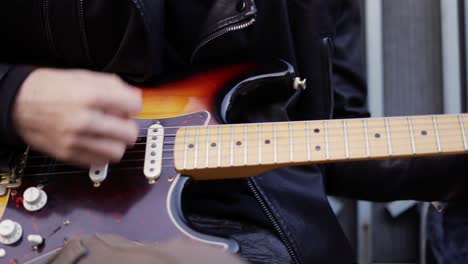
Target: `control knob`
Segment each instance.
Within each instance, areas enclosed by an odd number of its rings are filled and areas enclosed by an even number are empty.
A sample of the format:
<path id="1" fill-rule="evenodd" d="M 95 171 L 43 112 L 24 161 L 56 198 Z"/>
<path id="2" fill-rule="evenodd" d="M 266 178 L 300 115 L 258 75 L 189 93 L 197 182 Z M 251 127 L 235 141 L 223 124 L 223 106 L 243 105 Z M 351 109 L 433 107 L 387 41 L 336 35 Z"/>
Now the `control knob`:
<path id="1" fill-rule="evenodd" d="M 0 222 L 0 243 L 6 245 L 10 245 L 15 243 L 21 239 L 23 231 L 21 225 L 13 221 L 7 219 Z"/>
<path id="2" fill-rule="evenodd" d="M 23 204 L 26 209 L 27 210 L 32 212 L 33 211 L 37 211 L 41 209 L 46 205 L 47 201 L 47 194 L 42 190 L 38 188 L 34 187 L 29 187 L 31 188 L 26 189 L 24 193 L 23 194 Z"/>

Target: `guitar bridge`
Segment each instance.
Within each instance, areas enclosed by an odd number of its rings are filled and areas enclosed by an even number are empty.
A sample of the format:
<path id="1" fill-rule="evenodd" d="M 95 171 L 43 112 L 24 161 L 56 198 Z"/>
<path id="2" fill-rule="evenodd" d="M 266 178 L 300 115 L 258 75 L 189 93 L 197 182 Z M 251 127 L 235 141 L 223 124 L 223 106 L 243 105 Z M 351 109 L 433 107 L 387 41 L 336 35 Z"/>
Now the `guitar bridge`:
<path id="1" fill-rule="evenodd" d="M 29 146 L 24 152 L 18 153 L 8 154 L 10 155 L 6 157 L 2 163 L 2 169 L 0 169 L 0 190 L 10 188 L 16 188 L 20 187 L 22 180 L 23 175 L 29 150 Z"/>

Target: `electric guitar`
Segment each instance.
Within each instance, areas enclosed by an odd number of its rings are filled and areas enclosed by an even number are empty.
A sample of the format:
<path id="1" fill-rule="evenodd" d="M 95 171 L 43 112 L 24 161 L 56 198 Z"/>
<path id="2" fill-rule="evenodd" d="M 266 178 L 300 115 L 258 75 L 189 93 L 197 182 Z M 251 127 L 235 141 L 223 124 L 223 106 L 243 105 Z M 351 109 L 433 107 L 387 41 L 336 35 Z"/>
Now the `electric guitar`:
<path id="1" fill-rule="evenodd" d="M 456 115 L 410 116 L 404 117 L 307 121 L 226 125 L 237 101 L 263 87 L 272 85 L 288 91 L 306 89 L 305 81 L 296 77 L 292 66 L 282 60 L 263 68 L 256 65 L 235 65 L 199 73 L 152 87 L 143 87 L 143 110 L 137 121 L 141 130 L 136 145 L 127 151 L 120 163 L 83 170 L 61 163 L 37 153 L 27 151 L 19 156 L 12 172 L 2 177 L 2 185 L 8 187 L 0 199 L 2 221 L 0 225 L 0 243 L 5 252 L 0 252 L 0 263 L 41 263 L 60 249 L 69 238 L 86 233 L 114 233 L 137 241 L 163 241 L 178 237 L 184 237 L 233 252 L 239 249 L 235 241 L 206 235 L 191 229 L 184 218 L 181 206 L 181 195 L 188 180 L 205 180 L 247 177 L 280 167 L 319 163 L 466 153 L 468 149 L 468 116 L 464 114 Z"/>

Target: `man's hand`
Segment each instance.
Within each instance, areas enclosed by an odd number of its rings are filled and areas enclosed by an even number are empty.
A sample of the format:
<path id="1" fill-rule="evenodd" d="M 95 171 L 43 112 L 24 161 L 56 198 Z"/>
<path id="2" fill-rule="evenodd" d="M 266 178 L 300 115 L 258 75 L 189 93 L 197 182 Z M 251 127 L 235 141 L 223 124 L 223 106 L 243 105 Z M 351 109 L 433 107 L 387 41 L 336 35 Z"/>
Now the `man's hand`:
<path id="1" fill-rule="evenodd" d="M 116 162 L 121 159 L 127 147 L 134 144 L 138 136 L 138 126 L 129 117 L 140 112 L 142 104 L 141 94 L 139 90 L 131 87 L 116 76 L 112 75 L 80 70 L 37 69 L 27 78 L 20 89 L 13 108 L 13 123 L 15 128 L 24 141 L 33 148 L 63 161 L 83 166 L 102 165 L 108 162 Z"/>

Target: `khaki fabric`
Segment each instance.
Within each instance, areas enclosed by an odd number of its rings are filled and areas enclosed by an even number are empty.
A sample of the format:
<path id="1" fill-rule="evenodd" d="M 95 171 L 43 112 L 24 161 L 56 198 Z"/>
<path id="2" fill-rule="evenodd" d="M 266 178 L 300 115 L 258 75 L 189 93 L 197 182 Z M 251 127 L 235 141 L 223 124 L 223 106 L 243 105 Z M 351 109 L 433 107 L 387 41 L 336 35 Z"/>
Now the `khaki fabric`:
<path id="1" fill-rule="evenodd" d="M 127 264 L 184 264 L 188 263 L 193 264 L 247 264 L 238 257 L 214 248 L 186 240 L 178 240 L 160 244 L 150 243 L 145 244 L 132 241 L 122 237 L 110 234 L 95 234 L 70 240 L 59 253 L 44 263 L 49 264 L 93 264 L 98 263 Z"/>

